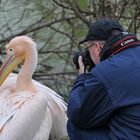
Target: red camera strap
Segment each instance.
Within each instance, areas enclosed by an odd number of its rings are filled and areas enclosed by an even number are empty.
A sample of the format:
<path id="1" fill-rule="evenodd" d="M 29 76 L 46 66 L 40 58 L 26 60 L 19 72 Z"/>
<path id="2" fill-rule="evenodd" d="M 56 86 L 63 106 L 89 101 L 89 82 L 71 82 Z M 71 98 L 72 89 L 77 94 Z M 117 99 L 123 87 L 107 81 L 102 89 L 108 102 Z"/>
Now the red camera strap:
<path id="1" fill-rule="evenodd" d="M 117 39 L 114 38 L 115 41 L 107 42 L 104 47 L 105 47 L 105 48 L 102 53 L 102 58 L 101 56 L 102 60 L 103 60 L 113 55 L 117 54 L 117 53 L 122 51 L 126 49 L 138 46 L 140 46 L 140 42 L 136 37 L 136 36 L 132 34 L 128 34 L 124 36 L 122 36 Z"/>
<path id="2" fill-rule="evenodd" d="M 140 41 L 138 40 L 137 40 L 136 36 L 128 36 L 126 37 L 121 40 L 120 40 L 114 44 L 111 48 L 111 55 L 113 55 L 125 49 L 134 47 L 140 45 Z"/>

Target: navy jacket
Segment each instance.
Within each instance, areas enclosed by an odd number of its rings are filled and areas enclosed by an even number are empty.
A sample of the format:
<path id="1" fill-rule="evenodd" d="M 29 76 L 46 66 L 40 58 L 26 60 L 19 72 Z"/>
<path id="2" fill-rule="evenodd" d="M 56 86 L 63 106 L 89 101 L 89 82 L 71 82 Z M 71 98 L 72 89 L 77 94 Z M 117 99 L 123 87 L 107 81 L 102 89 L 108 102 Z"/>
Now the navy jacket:
<path id="1" fill-rule="evenodd" d="M 69 96 L 68 109 L 68 117 L 70 122 L 77 128 L 83 131 L 87 131 L 97 129 L 105 126 L 109 126 L 109 140 L 140 140 L 140 48 L 138 45 L 137 47 L 131 48 L 124 50 L 109 58 L 103 61 L 96 65 L 90 73 L 86 74 L 82 74 L 78 76 L 73 86 Z"/>

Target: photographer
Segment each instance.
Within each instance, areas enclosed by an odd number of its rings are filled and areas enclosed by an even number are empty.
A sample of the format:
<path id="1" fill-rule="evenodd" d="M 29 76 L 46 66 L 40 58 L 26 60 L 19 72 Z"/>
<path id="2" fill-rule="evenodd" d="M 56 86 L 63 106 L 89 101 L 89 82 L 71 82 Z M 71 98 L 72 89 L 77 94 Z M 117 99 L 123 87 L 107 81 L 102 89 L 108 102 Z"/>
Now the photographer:
<path id="1" fill-rule="evenodd" d="M 68 107 L 68 122 L 67 127 L 69 136 L 71 140 L 140 140 L 140 42 L 134 34 L 130 34 L 124 31 L 122 27 L 116 20 L 108 19 L 102 19 L 95 22 L 91 27 L 85 39 L 81 43 L 86 43 L 86 52 L 89 52 L 90 56 L 81 55 L 78 59 L 79 74 L 73 86 L 69 96 Z M 85 59 L 90 59 L 86 57 L 90 57 L 95 64 L 95 68 L 89 64 L 90 68 L 89 72 L 85 72 L 85 68 L 88 64 L 85 63 Z"/>

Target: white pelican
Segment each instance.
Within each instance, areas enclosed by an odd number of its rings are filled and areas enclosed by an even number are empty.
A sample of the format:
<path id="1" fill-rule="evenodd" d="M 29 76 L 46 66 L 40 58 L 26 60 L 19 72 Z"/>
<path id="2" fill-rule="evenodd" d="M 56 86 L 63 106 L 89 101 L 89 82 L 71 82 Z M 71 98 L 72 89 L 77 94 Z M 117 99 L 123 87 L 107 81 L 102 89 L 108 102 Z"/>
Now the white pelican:
<path id="1" fill-rule="evenodd" d="M 4 62 L 0 70 L 0 86 L 1 84 L 0 91 L 0 140 L 59 140 L 63 137 L 67 135 L 66 126 L 67 119 L 66 112 L 66 105 L 62 98 L 49 88 L 34 80 L 32 80 L 32 75 L 36 67 L 37 63 L 37 55 L 36 44 L 29 37 L 25 36 L 18 36 L 11 40 L 6 47 L 7 54 Z M 18 75 L 14 74 L 9 74 L 15 67 L 23 61 L 24 59 L 24 63 Z"/>

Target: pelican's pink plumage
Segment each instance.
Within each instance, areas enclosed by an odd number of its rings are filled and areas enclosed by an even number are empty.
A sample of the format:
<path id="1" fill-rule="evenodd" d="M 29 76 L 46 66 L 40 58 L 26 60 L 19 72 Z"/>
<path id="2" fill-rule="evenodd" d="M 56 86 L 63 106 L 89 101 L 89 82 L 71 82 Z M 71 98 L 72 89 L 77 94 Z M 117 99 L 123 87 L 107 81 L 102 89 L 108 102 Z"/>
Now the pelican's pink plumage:
<path id="1" fill-rule="evenodd" d="M 0 70 L 0 84 L 2 84 L 0 88 L 0 140 L 59 140 L 63 137 L 67 135 L 66 128 L 67 117 L 66 116 L 66 105 L 62 98 L 49 88 L 34 80 L 32 80 L 32 75 L 36 67 L 37 63 L 37 57 L 36 44 L 29 37 L 25 36 L 16 37 L 10 41 L 6 48 L 7 50 L 7 54 L 6 63 L 3 64 Z M 24 65 L 22 67 L 18 76 L 15 74 L 11 74 L 8 76 L 9 72 L 13 70 L 13 69 L 17 64 L 22 62 L 23 59 L 25 59 Z M 9 71 L 4 69 L 10 69 Z M 6 76 L 8 78 L 5 80 Z"/>

